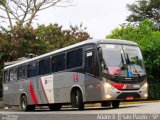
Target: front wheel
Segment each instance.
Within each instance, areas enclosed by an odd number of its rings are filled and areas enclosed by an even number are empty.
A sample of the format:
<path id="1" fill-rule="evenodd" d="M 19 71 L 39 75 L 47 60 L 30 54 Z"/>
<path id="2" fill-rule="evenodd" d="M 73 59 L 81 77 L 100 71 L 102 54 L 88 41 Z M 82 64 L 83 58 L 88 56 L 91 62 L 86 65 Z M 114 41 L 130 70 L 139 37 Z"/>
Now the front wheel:
<path id="1" fill-rule="evenodd" d="M 115 108 L 119 108 L 120 102 L 121 101 L 116 100 L 118 101 L 112 101 L 112 107 Z"/>
<path id="2" fill-rule="evenodd" d="M 77 89 L 77 90 L 72 92 L 71 97 L 71 102 L 73 107 L 77 107 L 79 110 L 83 110 L 84 108 L 83 98 L 82 93 L 81 91 Z"/>

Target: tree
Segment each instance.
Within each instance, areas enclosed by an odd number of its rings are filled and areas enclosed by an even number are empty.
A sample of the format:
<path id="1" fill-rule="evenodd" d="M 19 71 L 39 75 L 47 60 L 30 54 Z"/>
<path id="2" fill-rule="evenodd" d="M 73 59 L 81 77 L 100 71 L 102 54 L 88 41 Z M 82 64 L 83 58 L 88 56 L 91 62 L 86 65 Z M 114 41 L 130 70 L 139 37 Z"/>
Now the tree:
<path id="1" fill-rule="evenodd" d="M 159 75 L 160 69 L 159 70 L 160 66 L 160 31 L 153 29 L 154 26 L 152 21 L 148 20 L 141 21 L 139 25 L 135 27 L 131 26 L 121 27 L 123 28 L 117 28 L 114 30 L 113 30 L 111 34 L 106 36 L 107 38 L 124 39 L 136 42 L 137 43 L 138 43 L 142 51 L 144 57 L 145 67 L 146 65 L 147 76 L 149 84 L 149 97 L 153 99 L 159 99 L 160 97 L 160 87 L 159 89 L 160 83 L 160 73 Z"/>
<path id="2" fill-rule="evenodd" d="M 155 24 L 156 28 L 160 30 L 160 0 L 141 0 L 137 1 L 138 2 L 132 4 L 128 4 L 127 6 L 129 10 L 130 12 L 131 10 L 131 15 L 128 16 L 126 20 L 130 22 L 137 22 L 142 21 L 146 19 L 148 19 L 152 20 Z"/>
<path id="3" fill-rule="evenodd" d="M 1 0 L 0 3 L 0 10 L 2 14 L 0 16 L 2 18 L 9 21 L 9 26 L 12 32 L 16 31 L 17 29 L 21 29 L 27 26 L 28 28 L 31 27 L 32 22 L 35 18 L 37 15 L 37 13 L 41 11 L 51 7 L 53 6 L 57 6 L 61 4 L 65 4 L 66 5 L 72 1 L 70 0 Z M 14 24 L 15 22 L 18 27 L 15 31 Z"/>
<path id="4" fill-rule="evenodd" d="M 78 27 L 77 25 L 75 26 L 70 25 L 70 29 L 64 30 L 63 31 L 62 26 L 60 26 L 57 24 L 51 24 L 47 26 L 43 25 L 39 25 L 37 29 L 36 30 L 37 39 L 41 40 L 39 41 L 44 41 L 46 42 L 47 50 L 48 51 L 50 51 L 64 47 L 65 47 L 72 44 L 86 40 L 91 38 L 89 34 L 89 33 L 86 32 L 86 27 L 83 27 L 83 26 L 81 23 Z"/>
<path id="5" fill-rule="evenodd" d="M 12 48 L 10 50 L 9 48 L 9 53 L 13 55 L 10 56 L 12 56 L 10 60 L 12 60 L 18 58 L 19 54 L 18 52 L 19 46 L 25 42 L 23 38 L 28 34 L 30 34 L 26 32 L 31 32 L 32 28 L 32 23 L 33 21 L 36 17 L 39 12 L 53 6 L 63 5 L 66 6 L 71 4 L 72 0 L 1 0 L 0 3 L 0 12 L 2 13 L 0 16 L 0 18 L 4 20 L 5 22 L 8 21 L 9 21 L 9 29 L 4 27 L 5 26 L 1 26 L 2 30 L 6 32 L 11 39 Z"/>
<path id="6" fill-rule="evenodd" d="M 86 30 L 86 29 L 82 24 L 78 26 L 70 26 L 70 29 L 64 30 L 63 30 L 62 26 L 60 26 L 57 24 L 51 24 L 47 26 L 43 25 L 40 25 L 36 28 L 24 28 L 20 30 L 23 32 L 23 35 L 20 40 L 16 42 L 16 47 L 12 42 L 10 34 L 0 32 L 0 60 L 10 61 L 15 60 L 20 57 L 23 57 L 29 54 L 30 53 L 32 53 L 36 55 L 40 55 L 60 48 L 65 47 L 72 44 L 86 40 L 91 38 L 89 34 Z M 15 55 L 16 53 L 16 57 Z"/>
<path id="7" fill-rule="evenodd" d="M 89 33 L 86 32 L 86 28 L 82 25 L 78 26 L 70 26 L 70 29 L 64 30 L 63 30 L 62 26 L 60 26 L 57 24 L 51 24 L 47 26 L 43 25 L 38 25 L 38 27 L 34 29 L 35 28 L 29 28 L 31 29 L 25 28 L 23 30 L 24 34 L 25 33 L 21 39 L 21 43 L 17 43 L 17 49 L 14 50 L 16 50 L 18 54 L 17 58 L 20 57 L 28 55 L 26 54 L 32 53 L 36 55 L 40 55 L 60 48 L 68 46 L 72 44 L 86 40 L 91 38 L 89 34 Z M 12 59 L 14 57 L 12 53 L 11 56 Z"/>

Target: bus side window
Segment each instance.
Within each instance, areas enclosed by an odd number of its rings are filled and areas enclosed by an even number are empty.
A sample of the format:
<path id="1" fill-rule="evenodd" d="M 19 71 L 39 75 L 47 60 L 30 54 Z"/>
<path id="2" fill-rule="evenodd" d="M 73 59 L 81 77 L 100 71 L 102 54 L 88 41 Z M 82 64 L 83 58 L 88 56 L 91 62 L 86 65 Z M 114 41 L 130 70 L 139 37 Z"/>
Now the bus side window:
<path id="1" fill-rule="evenodd" d="M 46 58 L 48 59 L 40 60 L 39 63 L 39 74 L 42 75 L 50 73 L 51 71 L 50 58 Z"/>
<path id="2" fill-rule="evenodd" d="M 61 71 L 65 69 L 65 54 L 59 54 L 61 55 L 53 56 L 52 61 L 52 72 L 56 72 Z"/>
<path id="3" fill-rule="evenodd" d="M 81 48 L 74 51 L 74 67 L 78 67 L 82 66 L 83 60 L 82 56 L 82 52 L 83 52 Z"/>
<path id="4" fill-rule="evenodd" d="M 28 66 L 28 79 L 30 77 L 34 77 L 38 75 L 39 74 L 38 63 L 34 62 L 35 63 L 30 63 Z"/>
<path id="5" fill-rule="evenodd" d="M 67 69 L 73 68 L 74 57 L 74 53 L 75 52 L 71 51 L 67 53 Z"/>
<path id="6" fill-rule="evenodd" d="M 27 70 L 26 65 L 24 66 L 20 66 L 18 69 L 18 80 L 23 79 L 25 79 L 27 75 Z"/>
<path id="7" fill-rule="evenodd" d="M 82 66 L 82 59 L 83 61 L 82 56 L 82 49 L 80 48 L 81 49 L 74 50 L 67 53 L 67 69 L 69 69 Z"/>
<path id="8" fill-rule="evenodd" d="M 17 69 L 16 68 L 12 68 L 11 70 L 10 68 L 9 75 L 9 81 L 12 82 L 17 80 Z"/>
<path id="9" fill-rule="evenodd" d="M 8 70 L 6 71 L 4 71 L 4 83 L 8 83 L 9 81 L 9 74 Z"/>

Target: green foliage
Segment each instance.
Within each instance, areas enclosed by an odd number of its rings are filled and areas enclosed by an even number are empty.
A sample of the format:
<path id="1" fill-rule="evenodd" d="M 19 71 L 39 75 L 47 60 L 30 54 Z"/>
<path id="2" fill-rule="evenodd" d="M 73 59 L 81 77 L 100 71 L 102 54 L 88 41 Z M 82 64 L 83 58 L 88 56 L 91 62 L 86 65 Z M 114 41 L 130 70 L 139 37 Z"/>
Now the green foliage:
<path id="1" fill-rule="evenodd" d="M 136 1 L 136 3 L 130 4 L 127 5 L 128 8 L 131 13 L 127 18 L 127 21 L 132 22 L 137 22 L 142 21 L 146 19 L 150 19 L 151 20 L 155 23 L 155 27 L 158 29 L 160 29 L 160 24 L 159 26 L 160 20 L 160 0 L 138 0 L 140 1 Z"/>
<path id="2" fill-rule="evenodd" d="M 113 30 L 111 34 L 106 36 L 108 38 L 114 38 L 130 40 L 135 42 L 138 43 L 142 51 L 144 57 L 145 67 L 146 65 L 147 74 L 149 85 L 149 94 L 150 98 L 155 99 L 159 99 L 160 97 L 160 87 L 159 89 L 160 81 L 160 73 L 159 75 L 160 69 L 160 31 L 155 30 L 153 26 L 153 22 L 152 22 L 149 20 L 143 20 L 139 25 L 135 27 L 131 26 L 121 27 L 123 28 L 117 28 L 114 30 Z"/>
<path id="3" fill-rule="evenodd" d="M 62 26 L 58 26 L 58 24 L 51 24 L 47 26 L 41 25 L 40 24 L 36 30 L 36 39 L 40 40 L 41 41 L 45 41 L 46 47 L 47 45 L 47 50 L 45 51 L 50 51 L 60 48 L 65 47 L 72 44 L 83 41 L 84 40 L 89 39 L 90 37 L 90 36 L 85 30 L 87 29 L 81 25 L 79 26 L 70 26 L 70 29 L 66 30 L 64 30 L 63 31 Z"/>
<path id="4" fill-rule="evenodd" d="M 0 5 L 4 6 L 6 4 L 6 0 L 1 0 L 0 3 Z"/>
<path id="5" fill-rule="evenodd" d="M 19 29 L 19 27 L 14 27 L 13 32 L 14 32 L 13 36 L 9 31 L 7 32 L 2 34 L 2 36 L 0 39 L 0 46 L 1 58 L 2 58 L 6 61 L 10 61 L 15 60 L 20 57 L 28 55 L 30 53 L 32 53 L 38 55 L 64 47 L 81 41 L 91 38 L 89 34 L 86 32 L 86 28 L 82 25 L 78 26 L 70 26 L 70 29 L 66 30 L 63 30 L 62 27 L 57 24 L 51 24 L 47 26 L 43 25 L 39 25 L 36 29 L 27 27 L 25 28 Z M 5 56 L 6 58 L 3 57 Z"/>

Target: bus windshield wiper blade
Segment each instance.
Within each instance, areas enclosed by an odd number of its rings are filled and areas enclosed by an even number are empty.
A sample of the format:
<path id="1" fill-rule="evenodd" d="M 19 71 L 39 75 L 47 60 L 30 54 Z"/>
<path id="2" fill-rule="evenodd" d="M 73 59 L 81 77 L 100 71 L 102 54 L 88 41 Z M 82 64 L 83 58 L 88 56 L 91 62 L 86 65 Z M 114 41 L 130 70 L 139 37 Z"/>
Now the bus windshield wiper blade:
<path id="1" fill-rule="evenodd" d="M 131 70 L 131 66 L 134 66 L 132 67 L 136 70 L 135 71 L 140 78 L 140 75 L 134 64 L 131 64 L 128 53 L 127 54 L 126 52 L 127 58 L 126 62 L 129 64 Z"/>
<path id="2" fill-rule="evenodd" d="M 121 68 L 123 68 L 125 64 L 124 61 L 122 53 L 121 54 L 121 61 L 119 67 Z M 122 67 L 121 66 L 122 63 Z"/>

